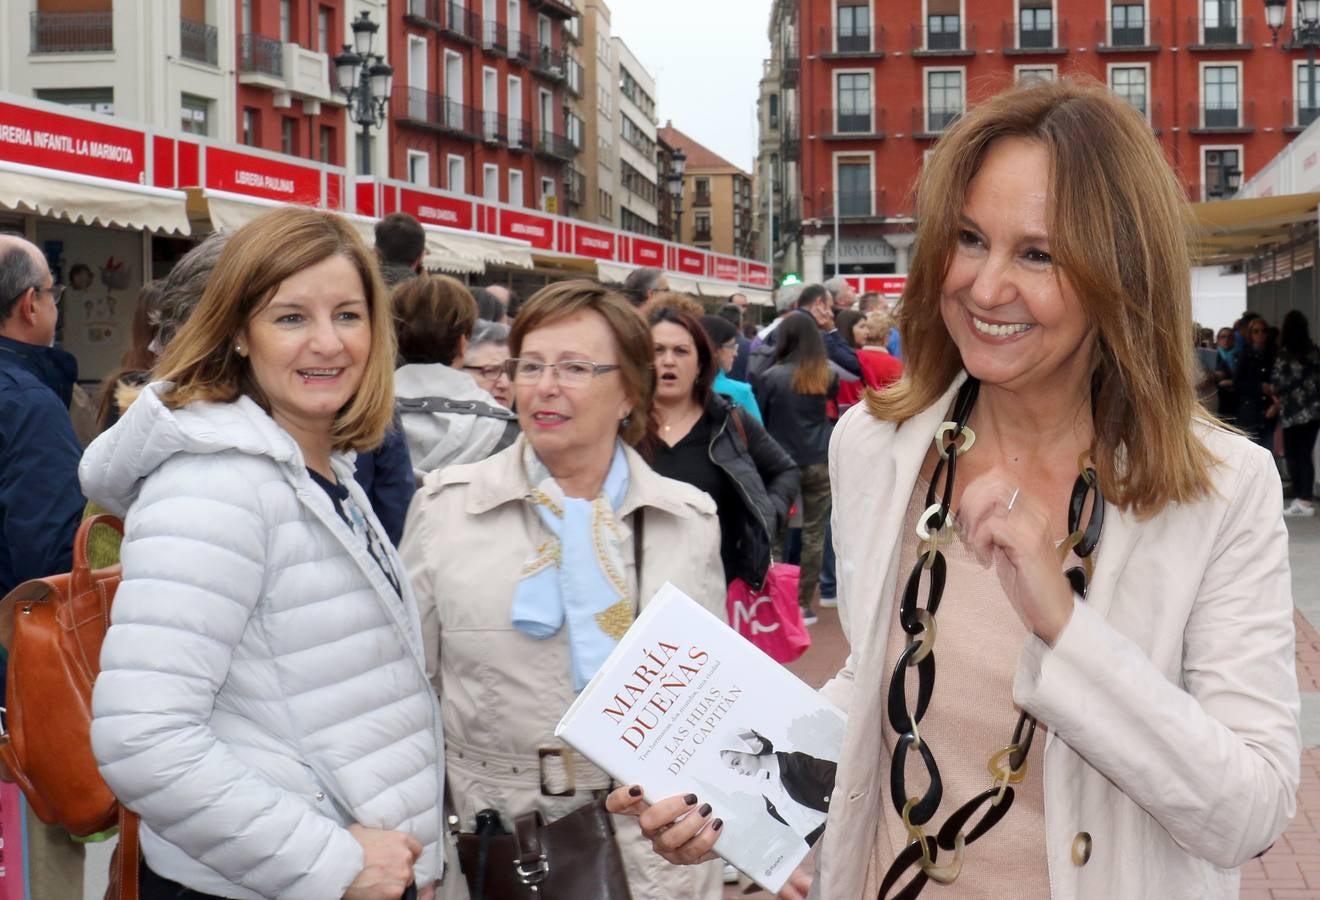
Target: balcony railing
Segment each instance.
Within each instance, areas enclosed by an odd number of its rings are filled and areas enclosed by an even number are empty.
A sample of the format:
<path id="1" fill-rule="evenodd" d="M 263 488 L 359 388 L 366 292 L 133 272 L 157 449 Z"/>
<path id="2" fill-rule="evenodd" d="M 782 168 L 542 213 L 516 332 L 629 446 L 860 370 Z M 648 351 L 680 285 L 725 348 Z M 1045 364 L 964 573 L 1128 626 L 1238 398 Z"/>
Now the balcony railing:
<path id="1" fill-rule="evenodd" d="M 1161 44 L 1163 36 L 1163 23 L 1160 18 L 1146 20 L 1144 25 L 1133 26 L 1126 21 L 1109 20 L 1095 23 L 1095 39 L 1098 50 L 1102 52 L 1143 51 L 1153 50 Z"/>
<path id="2" fill-rule="evenodd" d="M 783 42 L 782 49 L 781 72 L 781 83 L 785 86 L 790 87 L 798 83 L 801 69 L 801 61 L 799 55 L 799 47 L 797 39 L 793 38 Z"/>
<path id="3" fill-rule="evenodd" d="M 1282 117 L 1285 124 L 1285 130 L 1296 132 L 1305 128 L 1320 117 L 1320 104 L 1312 103 L 1306 103 L 1296 99 L 1282 100 Z"/>
<path id="4" fill-rule="evenodd" d="M 30 50 L 31 54 L 108 52 L 114 50 L 113 41 L 112 12 L 31 12 L 30 17 Z"/>
<path id="5" fill-rule="evenodd" d="M 531 65 L 533 57 L 533 43 L 528 33 L 510 29 L 508 33 L 508 55 L 510 59 L 524 65 Z"/>
<path id="6" fill-rule="evenodd" d="M 508 32 L 506 26 L 496 21 L 486 20 L 482 22 L 482 47 L 487 50 L 505 51 L 508 47 Z"/>
<path id="7" fill-rule="evenodd" d="M 445 5 L 445 16 L 441 28 L 441 32 L 467 42 L 477 42 L 481 36 L 481 20 L 477 13 L 466 7 L 458 0 L 449 0 Z"/>
<path id="8" fill-rule="evenodd" d="M 1255 124 L 1254 101 L 1248 101 L 1244 104 L 1235 100 L 1227 102 L 1213 102 L 1200 105 L 1190 104 L 1188 118 L 1193 124 L 1192 133 L 1248 131 L 1253 129 Z"/>
<path id="9" fill-rule="evenodd" d="M 849 35 L 838 34 L 828 26 L 820 26 L 817 30 L 815 52 L 819 55 L 827 57 L 834 56 L 883 56 L 886 48 L 886 32 L 883 25 L 869 32 Z"/>
<path id="10" fill-rule="evenodd" d="M 1189 25 L 1197 30 L 1190 32 L 1194 39 L 1191 43 L 1207 47 L 1216 46 L 1233 46 L 1239 44 L 1238 29 L 1239 22 L 1237 17 L 1222 17 L 1204 18 L 1194 21 L 1189 19 Z"/>
<path id="11" fill-rule="evenodd" d="M 564 176 L 565 194 L 570 204 L 580 205 L 585 203 L 586 193 L 586 178 L 585 174 L 573 166 L 568 166 L 565 171 Z"/>
<path id="12" fill-rule="evenodd" d="M 530 149 L 532 144 L 532 131 L 528 122 L 520 118 L 507 117 L 507 144 L 512 149 L 523 150 Z"/>
<path id="13" fill-rule="evenodd" d="M 478 111 L 442 94 L 411 87 L 396 87 L 393 93 L 393 103 L 392 116 L 397 122 L 438 132 L 469 138 L 476 138 Z"/>
<path id="14" fill-rule="evenodd" d="M 572 18 L 578 15 L 578 11 L 571 0 L 531 0 L 532 7 L 548 14 L 557 16 L 566 19 Z"/>
<path id="15" fill-rule="evenodd" d="M 576 155 L 577 149 L 565 135 L 542 129 L 538 134 L 535 148 L 535 152 L 540 155 L 562 160 L 570 160 Z"/>
<path id="16" fill-rule="evenodd" d="M 537 45 L 533 51 L 533 69 L 536 74 L 555 80 L 560 80 L 566 78 L 567 64 L 567 55 L 564 50 L 545 45 Z"/>
<path id="17" fill-rule="evenodd" d="M 956 55 L 964 56 L 971 55 L 977 50 L 977 27 L 975 23 L 964 23 L 961 32 L 931 32 L 919 25 L 909 25 L 909 49 L 914 55 L 923 56 Z"/>
<path id="18" fill-rule="evenodd" d="M 698 190 L 694 192 L 692 204 L 695 207 L 708 207 L 712 205 L 712 195 L 708 188 L 706 191 Z"/>
<path id="19" fill-rule="evenodd" d="M 781 118 L 782 127 L 781 134 L 781 149 L 786 160 L 796 160 L 800 157 L 801 142 L 799 126 L 796 116 L 786 115 Z"/>
<path id="20" fill-rule="evenodd" d="M 839 191 L 837 195 L 838 218 L 843 219 L 877 218 L 883 217 L 886 193 L 883 189 L 879 191 Z M 814 205 L 813 216 L 825 220 L 833 219 L 835 214 L 835 195 L 827 190 L 821 190 Z"/>
<path id="21" fill-rule="evenodd" d="M 911 113 L 912 120 L 911 129 L 914 137 L 931 137 L 944 131 L 960 118 L 964 110 L 960 107 L 931 107 L 924 109 L 913 109 Z"/>
<path id="22" fill-rule="evenodd" d="M 480 135 L 482 140 L 488 143 L 505 143 L 508 138 L 508 124 L 507 117 L 494 111 L 480 111 L 481 130 Z"/>
<path id="23" fill-rule="evenodd" d="M 283 50 L 281 41 L 257 34 L 239 34 L 239 73 L 266 75 L 278 79 L 283 79 Z"/>
<path id="24" fill-rule="evenodd" d="M 708 225 L 704 227 L 697 227 L 693 229 L 691 240 L 699 243 L 712 241 L 712 232 L 710 226 Z"/>
<path id="25" fill-rule="evenodd" d="M 204 63 L 213 66 L 218 65 L 218 30 L 215 26 L 186 19 L 180 19 L 180 52 L 183 59 Z"/>
<path id="26" fill-rule="evenodd" d="M 1053 28 L 1023 28 L 1020 23 L 1003 22 L 1001 35 L 1006 55 L 1019 55 L 1037 53 L 1063 53 L 1068 45 L 1069 22 L 1056 20 Z"/>
<path id="27" fill-rule="evenodd" d="M 444 0 L 407 0 L 404 15 L 405 23 L 435 28 L 439 28 L 443 21 L 443 14 Z"/>
<path id="28" fill-rule="evenodd" d="M 873 138 L 884 134 L 884 109 L 874 110 L 845 110 L 833 108 L 821 108 L 819 112 L 818 132 L 831 138 Z"/>

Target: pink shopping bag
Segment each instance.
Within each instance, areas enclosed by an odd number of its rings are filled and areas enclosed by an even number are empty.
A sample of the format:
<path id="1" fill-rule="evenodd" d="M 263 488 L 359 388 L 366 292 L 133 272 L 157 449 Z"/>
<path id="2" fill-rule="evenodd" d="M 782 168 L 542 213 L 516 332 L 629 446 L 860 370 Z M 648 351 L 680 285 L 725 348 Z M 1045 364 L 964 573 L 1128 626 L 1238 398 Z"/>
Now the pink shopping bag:
<path id="1" fill-rule="evenodd" d="M 776 563 L 771 566 L 761 590 L 755 592 L 741 579 L 736 579 L 728 586 L 727 611 L 729 623 L 746 638 L 778 662 L 786 664 L 798 659 L 810 645 L 811 639 L 803 620 L 798 602 L 799 566 Z"/>

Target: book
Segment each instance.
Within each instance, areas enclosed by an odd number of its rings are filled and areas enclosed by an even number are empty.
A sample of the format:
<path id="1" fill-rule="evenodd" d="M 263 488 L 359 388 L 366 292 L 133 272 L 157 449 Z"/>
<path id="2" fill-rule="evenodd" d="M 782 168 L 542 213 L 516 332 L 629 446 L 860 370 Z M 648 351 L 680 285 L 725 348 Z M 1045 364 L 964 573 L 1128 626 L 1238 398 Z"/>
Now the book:
<path id="1" fill-rule="evenodd" d="M 560 721 L 554 733 L 621 783 L 641 785 L 649 802 L 692 792 L 713 807 L 712 817 L 725 820 L 714 852 L 773 894 L 778 892 L 824 830 L 845 728 L 844 713 L 676 587 L 667 583 L 658 591 Z"/>

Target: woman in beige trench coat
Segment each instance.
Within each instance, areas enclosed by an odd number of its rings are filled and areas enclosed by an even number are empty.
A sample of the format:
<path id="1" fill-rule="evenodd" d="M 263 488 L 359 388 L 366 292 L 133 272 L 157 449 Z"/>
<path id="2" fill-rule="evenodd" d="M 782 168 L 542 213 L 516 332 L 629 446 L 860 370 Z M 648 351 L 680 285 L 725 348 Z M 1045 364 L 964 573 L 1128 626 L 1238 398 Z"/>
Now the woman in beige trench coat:
<path id="1" fill-rule="evenodd" d="M 510 336 L 510 368 L 523 435 L 512 447 L 480 463 L 450 467 L 426 477 L 410 510 L 401 552 L 418 596 L 425 648 L 445 723 L 447 776 L 463 831 L 472 831 L 477 810 L 495 808 L 508 828 L 517 815 L 536 809 L 550 823 L 593 799 L 593 792 L 612 786 L 608 776 L 553 737 L 553 728 L 594 670 L 580 649 L 583 634 L 574 632 L 573 598 L 544 591 L 558 565 L 595 565 L 595 560 L 574 563 L 573 533 L 549 512 L 576 498 L 592 498 L 612 537 L 600 552 L 602 572 L 621 571 L 621 582 L 610 583 L 630 617 L 668 580 L 723 618 L 726 598 L 714 501 L 692 486 L 657 476 L 629 445 L 644 434 L 653 391 L 652 344 L 648 328 L 622 298 L 588 281 L 546 287 L 524 306 Z M 616 817 L 616 830 L 633 900 L 719 900 L 722 885 L 721 866 L 674 867 L 651 852 L 634 819 Z M 566 624 L 547 636 L 533 637 L 517 626 L 525 606 L 554 602 L 568 606 Z M 452 852 L 438 893 L 443 900 L 467 900 L 467 888 Z M 634 532 L 640 522 L 642 566 L 638 578 Z M 611 644 L 593 632 L 597 661 Z M 533 586 L 537 574 L 550 579 Z"/>

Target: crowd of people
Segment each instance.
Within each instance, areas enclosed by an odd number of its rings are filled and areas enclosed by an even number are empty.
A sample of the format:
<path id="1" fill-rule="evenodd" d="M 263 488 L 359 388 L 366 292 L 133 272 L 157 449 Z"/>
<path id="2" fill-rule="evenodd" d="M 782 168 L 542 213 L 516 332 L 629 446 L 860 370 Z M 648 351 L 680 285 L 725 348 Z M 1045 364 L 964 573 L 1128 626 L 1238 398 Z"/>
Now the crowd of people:
<path id="1" fill-rule="evenodd" d="M 103 387 L 96 438 L 83 450 L 67 414 L 77 366 L 53 344 L 61 290 L 39 248 L 17 235 L 0 235 L 0 590 L 67 568 L 74 529 L 91 507 L 124 516 L 123 575 L 94 693 L 93 744 L 105 781 L 142 820 L 142 897 L 469 898 L 449 828 L 472 834 L 491 809 L 507 824 L 533 810 L 551 823 L 607 796 L 632 898 L 718 900 L 724 879 L 713 853 L 725 822 L 694 794 L 648 802 L 557 742 L 553 727 L 661 584 L 672 581 L 722 619 L 734 580 L 759 590 L 774 562 L 796 562 L 802 622 L 836 606 L 852 653 L 823 693 L 850 717 L 822 851 L 780 894 L 861 900 L 952 879 L 986 895 L 1010 880 L 1023 896 L 1235 897 L 1234 867 L 1265 850 L 1293 816 L 1298 775 L 1298 706 L 1284 516 L 1315 515 L 1313 450 L 1320 427 L 1320 354 L 1297 310 L 1276 330 L 1250 312 L 1209 345 L 1192 323 L 1179 189 L 1140 117 L 1102 90 L 1065 81 L 1012 89 L 967 113 L 930 154 L 917 192 L 919 236 L 902 305 L 855 291 L 846 279 L 780 288 L 773 322 L 751 329 L 738 295 L 709 311 L 644 268 L 619 286 L 582 278 L 554 283 L 527 298 L 425 271 L 422 227 L 402 213 L 381 220 L 372 249 L 341 216 L 283 208 L 202 242 L 141 295 L 130 347 Z M 923 698 L 913 710 L 893 706 L 912 666 Z M 969 845 L 1012 808 L 992 856 Z M 1285 509 L 1274 451 L 1281 450 L 1295 497 Z M 33 847 L 68 845 L 59 834 L 37 834 Z M 71 870 L 49 863 L 59 897 Z M 939 686 L 931 658 L 939 616 Z"/>

